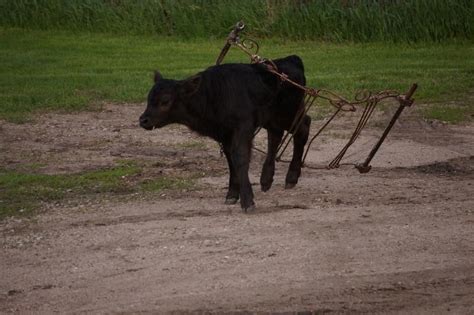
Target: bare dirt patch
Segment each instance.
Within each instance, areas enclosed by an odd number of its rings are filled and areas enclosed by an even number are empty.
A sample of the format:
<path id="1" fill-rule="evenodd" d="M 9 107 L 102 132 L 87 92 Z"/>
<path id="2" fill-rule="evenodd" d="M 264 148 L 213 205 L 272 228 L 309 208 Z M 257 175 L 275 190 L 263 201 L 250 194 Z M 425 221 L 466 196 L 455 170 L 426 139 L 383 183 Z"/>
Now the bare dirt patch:
<path id="1" fill-rule="evenodd" d="M 143 165 L 145 172 L 182 176 L 199 176 L 198 185 L 190 191 L 167 191 L 155 195 L 95 196 L 70 203 L 47 204 L 39 215 L 32 218 L 13 218 L 0 222 L 0 312 L 125 312 L 206 311 L 219 313 L 249 311 L 283 312 L 288 311 L 352 312 L 470 313 L 474 311 L 474 128 L 472 124 L 454 126 L 422 121 L 405 114 L 373 162 L 373 170 L 364 176 L 348 165 L 336 170 L 305 169 L 299 183 L 294 190 L 284 190 L 285 164 L 279 164 L 274 185 L 268 193 L 262 193 L 255 183 L 257 210 L 253 215 L 242 214 L 238 206 L 223 206 L 226 182 L 226 162 L 220 155 L 218 145 L 177 126 L 145 133 L 136 123 L 143 106 L 125 105 L 108 105 L 102 111 L 73 114 L 46 114 L 26 126 L 0 122 L 0 164 L 5 168 L 54 174 L 76 172 L 114 165 L 122 160 L 131 159 Z M 321 165 L 330 160 L 344 143 L 345 125 L 341 123 L 312 146 L 308 159 L 309 165 Z M 356 162 L 364 158 L 381 130 L 374 127 L 363 133 L 358 146 L 348 153 L 346 162 Z M 255 152 L 250 179 L 257 184 L 263 156 Z M 264 146 L 264 136 L 259 134 L 256 145 Z"/>

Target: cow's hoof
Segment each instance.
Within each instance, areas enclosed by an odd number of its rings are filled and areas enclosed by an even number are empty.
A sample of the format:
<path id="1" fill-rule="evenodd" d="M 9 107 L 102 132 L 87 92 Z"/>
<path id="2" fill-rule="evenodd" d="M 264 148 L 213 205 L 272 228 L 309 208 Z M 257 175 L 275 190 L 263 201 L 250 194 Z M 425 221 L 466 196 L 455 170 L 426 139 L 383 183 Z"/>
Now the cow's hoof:
<path id="1" fill-rule="evenodd" d="M 263 192 L 267 192 L 271 187 L 272 186 L 272 182 L 269 183 L 261 184 L 261 189 Z"/>
<path id="2" fill-rule="evenodd" d="M 285 189 L 291 189 L 295 187 L 296 185 L 296 183 L 286 183 L 285 185 Z"/>
<path id="3" fill-rule="evenodd" d="M 252 213 L 256 211 L 256 207 L 254 203 L 253 205 L 247 206 L 249 207 L 244 207 L 242 208 L 245 213 Z"/>
<path id="4" fill-rule="evenodd" d="M 238 199 L 239 198 L 232 197 L 228 197 L 227 199 L 226 197 L 225 204 L 228 205 L 233 205 L 237 203 Z"/>

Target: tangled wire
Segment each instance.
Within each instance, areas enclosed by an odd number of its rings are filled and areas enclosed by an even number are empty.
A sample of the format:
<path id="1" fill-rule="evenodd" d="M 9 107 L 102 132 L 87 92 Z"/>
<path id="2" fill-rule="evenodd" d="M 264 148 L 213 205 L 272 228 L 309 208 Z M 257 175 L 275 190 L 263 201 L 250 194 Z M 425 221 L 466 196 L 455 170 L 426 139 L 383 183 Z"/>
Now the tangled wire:
<path id="1" fill-rule="evenodd" d="M 303 86 L 293 81 L 284 73 L 279 71 L 273 60 L 263 58 L 258 55 L 259 47 L 258 43 L 250 39 L 241 40 L 239 34 L 245 27 L 244 23 L 240 21 L 235 26 L 230 33 L 225 44 L 216 62 L 217 65 L 221 63 L 231 46 L 236 46 L 250 57 L 251 63 L 256 63 L 265 65 L 268 71 L 272 73 L 282 81 L 289 83 L 304 91 L 304 96 L 303 100 L 304 104 L 296 115 L 289 129 L 283 137 L 277 150 L 276 161 L 287 162 L 282 157 L 293 138 L 293 134 L 298 130 L 305 116 L 316 102 L 317 99 L 322 99 L 326 101 L 335 108 L 334 112 L 326 121 L 323 125 L 313 136 L 308 143 L 301 162 L 303 166 L 314 168 L 322 168 L 306 165 L 305 163 L 308 153 L 313 142 L 341 112 L 356 112 L 359 106 L 364 108 L 354 131 L 346 144 L 329 164 L 325 168 L 331 169 L 339 167 L 343 158 L 347 151 L 360 135 L 362 131 L 371 117 L 377 105 L 383 100 L 391 98 L 398 101 L 399 107 L 389 123 L 381 137 L 375 145 L 366 160 L 361 164 L 352 164 L 362 173 L 367 173 L 370 169 L 370 162 L 380 146 L 383 142 L 403 110 L 407 106 L 411 106 L 413 102 L 411 98 L 417 88 L 417 84 L 413 84 L 410 89 L 406 94 L 391 90 L 374 93 L 367 91 L 362 91 L 357 93 L 353 101 L 348 100 L 331 91 L 322 89 L 317 89 Z M 254 149 L 260 152 L 265 153 L 264 151 L 254 147 Z M 255 133 L 255 135 L 260 131 L 260 127 Z"/>

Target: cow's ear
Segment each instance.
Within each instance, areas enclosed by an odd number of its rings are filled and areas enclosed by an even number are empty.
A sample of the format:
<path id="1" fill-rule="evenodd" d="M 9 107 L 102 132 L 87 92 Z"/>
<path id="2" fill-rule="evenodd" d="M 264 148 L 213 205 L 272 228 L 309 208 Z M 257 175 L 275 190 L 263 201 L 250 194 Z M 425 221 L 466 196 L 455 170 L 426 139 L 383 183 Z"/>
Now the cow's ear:
<path id="1" fill-rule="evenodd" d="M 154 81 L 156 84 L 159 80 L 163 79 L 163 78 L 160 72 L 156 70 L 155 69 L 154 76 Z"/>
<path id="2" fill-rule="evenodd" d="M 201 80 L 201 75 L 199 74 L 189 78 L 182 82 L 180 89 L 180 93 L 186 96 L 190 96 L 196 93 L 198 90 L 200 86 Z"/>

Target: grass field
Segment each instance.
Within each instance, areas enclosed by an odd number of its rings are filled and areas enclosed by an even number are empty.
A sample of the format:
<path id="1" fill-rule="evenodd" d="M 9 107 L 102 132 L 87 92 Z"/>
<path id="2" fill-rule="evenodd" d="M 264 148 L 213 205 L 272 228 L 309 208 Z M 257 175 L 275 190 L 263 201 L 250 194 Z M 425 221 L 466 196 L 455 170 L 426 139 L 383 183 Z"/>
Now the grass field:
<path id="1" fill-rule="evenodd" d="M 304 40 L 322 40 L 336 42 L 352 41 L 357 42 L 377 41 L 418 42 L 439 42 L 450 39 L 472 39 L 474 28 L 473 20 L 474 10 L 473 2 L 469 0 L 405 0 L 401 1 L 381 0 L 282 0 L 278 1 L 258 0 L 220 0 L 216 1 L 198 0 L 143 0 L 139 1 L 127 0 L 0 0 L 0 26 L 50 30 L 61 30 L 140 35 L 171 35 L 182 38 L 220 38 L 226 35 L 230 26 L 240 19 L 245 20 L 253 33 L 260 37 L 274 37 Z"/>
<path id="2" fill-rule="evenodd" d="M 14 29 L 0 29 L 0 118 L 18 122 L 30 119 L 31 113 L 47 110 L 83 110 L 103 101 L 122 102 L 145 102 L 147 92 L 151 85 L 152 71 L 158 68 L 166 77 L 184 78 L 212 65 L 223 44 L 223 40 L 182 40 L 166 37 L 145 37 L 92 34 L 75 34 L 64 32 L 30 31 Z M 335 44 L 310 41 L 281 41 L 274 39 L 260 41 L 262 56 L 273 58 L 297 53 L 304 59 L 309 86 L 328 89 L 350 96 L 360 89 L 378 90 L 391 89 L 405 90 L 413 82 L 418 82 L 420 86 L 416 96 L 420 102 L 460 101 L 474 89 L 474 45 L 469 43 L 423 44 Z M 225 62 L 237 61 L 249 62 L 242 52 L 233 49 Z"/>

